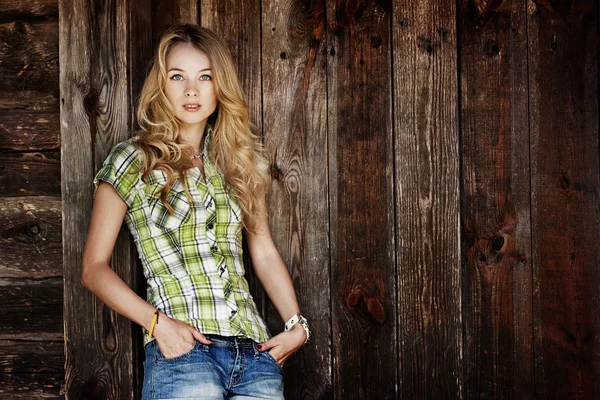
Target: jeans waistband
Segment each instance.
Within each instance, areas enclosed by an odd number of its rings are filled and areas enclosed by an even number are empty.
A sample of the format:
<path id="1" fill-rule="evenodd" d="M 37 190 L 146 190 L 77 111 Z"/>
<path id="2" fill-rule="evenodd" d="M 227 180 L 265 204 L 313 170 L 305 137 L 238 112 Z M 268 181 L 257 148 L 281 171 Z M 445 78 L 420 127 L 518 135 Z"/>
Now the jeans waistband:
<path id="1" fill-rule="evenodd" d="M 239 347 L 243 347 L 254 348 L 256 342 L 252 339 L 244 337 L 226 336 L 217 335 L 213 334 L 205 334 L 206 337 L 211 340 L 216 344 L 226 345 L 233 348 Z"/>

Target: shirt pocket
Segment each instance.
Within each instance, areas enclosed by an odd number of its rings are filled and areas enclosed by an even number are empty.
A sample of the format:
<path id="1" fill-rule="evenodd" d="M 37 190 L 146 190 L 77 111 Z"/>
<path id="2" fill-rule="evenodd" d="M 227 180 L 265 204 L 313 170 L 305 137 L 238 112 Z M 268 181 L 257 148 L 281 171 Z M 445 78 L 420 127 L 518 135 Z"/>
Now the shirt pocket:
<path id="1" fill-rule="evenodd" d="M 160 198 L 161 190 L 166 184 L 166 177 L 164 172 L 156 170 L 148 174 L 146 189 L 146 197 L 149 210 L 149 214 L 153 224 L 164 231 L 169 231 L 178 229 L 184 224 L 190 215 L 191 211 L 191 206 L 185 192 L 180 180 L 176 179 L 167 194 L 166 201 L 175 211 L 171 214 L 166 206 Z"/>

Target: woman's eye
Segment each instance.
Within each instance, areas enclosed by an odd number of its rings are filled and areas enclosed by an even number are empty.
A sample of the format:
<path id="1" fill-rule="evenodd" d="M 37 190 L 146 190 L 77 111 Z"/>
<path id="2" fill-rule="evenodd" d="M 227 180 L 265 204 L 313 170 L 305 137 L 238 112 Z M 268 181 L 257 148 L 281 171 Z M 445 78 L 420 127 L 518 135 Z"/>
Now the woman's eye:
<path id="1" fill-rule="evenodd" d="M 201 80 L 210 80 L 213 78 L 210 76 L 211 75 L 205 74 L 201 76 L 200 79 Z M 207 79 L 204 79 L 205 78 Z"/>
<path id="2" fill-rule="evenodd" d="M 183 79 L 181 75 L 180 74 L 176 74 L 174 75 L 169 79 L 176 80 L 181 80 Z M 177 78 L 182 78 L 180 79 L 175 79 Z"/>

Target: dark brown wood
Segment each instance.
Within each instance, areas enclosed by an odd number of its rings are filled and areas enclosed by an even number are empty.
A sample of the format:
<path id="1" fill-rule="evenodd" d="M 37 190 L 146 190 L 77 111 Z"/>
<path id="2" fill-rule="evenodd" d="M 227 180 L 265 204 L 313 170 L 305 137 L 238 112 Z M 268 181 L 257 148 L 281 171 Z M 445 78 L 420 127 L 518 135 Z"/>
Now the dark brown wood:
<path id="1" fill-rule="evenodd" d="M 63 383 L 64 374 L 38 373 L 12 373 L 8 374 L 0 373 L 0 398 L 13 400 L 50 399 L 65 399 L 60 393 Z"/>
<path id="2" fill-rule="evenodd" d="M 450 1 L 408 1 L 394 2 L 393 37 L 393 68 L 394 78 L 395 174 L 398 290 L 397 297 L 399 360 L 399 398 L 438 399 L 461 399 L 464 395 L 461 319 L 461 284 L 459 184 L 460 180 L 457 90 L 456 2 Z"/>
<path id="3" fill-rule="evenodd" d="M 16 20 L 5 23 L 0 23 L 0 53 L 2 57 L 2 68 L 0 68 L 0 81 L 2 85 L 0 92 L 0 110 L 13 109 L 41 110 L 58 109 L 58 34 L 56 18 L 45 18 L 41 20 Z M 0 21 L 10 18 L 10 12 L 0 12 Z"/>
<path id="4" fill-rule="evenodd" d="M 19 110 L 0 110 L 0 151 L 27 151 L 60 150 L 59 121 L 60 116 L 58 110 L 54 111 L 39 111 L 39 112 Z"/>
<path id="5" fill-rule="evenodd" d="M 3 197 L 42 196 L 51 196 L 58 197 L 61 193 L 60 178 L 61 180 L 60 167 L 60 154 L 57 150 L 41 153 L 0 153 L 0 191 Z"/>
<path id="6" fill-rule="evenodd" d="M 16 197 L 12 198 L 0 198 L 0 278 L 32 278 L 36 279 L 62 276 L 61 199 L 54 197 Z"/>
<path id="7" fill-rule="evenodd" d="M 64 343 L 62 339 L 58 341 L 42 340 L 38 336 L 31 341 L 15 340 L 0 340 L 0 398 L 6 399 L 65 398 L 59 395 L 59 390 L 64 381 Z M 62 306 L 62 297 L 57 301 Z"/>
<path id="8" fill-rule="evenodd" d="M 533 351 L 530 228 L 529 143 L 528 120 L 526 6 L 525 2 L 479 2 L 464 0 L 459 3 L 459 21 L 462 139 L 464 204 L 462 222 L 462 244 L 464 272 L 462 303 L 463 310 L 465 391 L 464 398 L 504 398 L 533 399 Z M 448 32 L 439 32 L 440 39 Z"/>
<path id="9" fill-rule="evenodd" d="M 327 75 L 328 119 L 330 235 L 331 249 L 331 280 L 333 363 L 333 388 L 335 399 L 396 399 L 398 394 L 397 337 L 394 214 L 394 175 L 393 164 L 391 44 L 390 20 L 392 11 L 391 2 L 371 1 L 360 3 L 329 1 L 327 5 L 327 44 L 329 57 Z"/>
<path id="10" fill-rule="evenodd" d="M 58 15 L 58 2 L 55 0 L 29 0 L 25 1 L 19 0 L 3 0 L 0 4 L 0 23 L 5 22 L 8 20 L 24 20 L 28 19 L 33 20 L 43 20 L 51 18 L 57 19 Z"/>
<path id="11" fill-rule="evenodd" d="M 62 310 L 63 288 L 62 278 L 53 278 L 37 280 L 13 279 L 7 279 L 1 278 L 0 283 L 0 319 L 2 323 L 0 327 L 0 339 L 49 340 L 63 340 Z"/>
<path id="12" fill-rule="evenodd" d="M 130 321 L 107 308 L 80 284 L 81 275 L 80 264 L 93 201 L 92 178 L 112 147 L 129 136 L 132 110 L 131 75 L 140 71 L 130 71 L 130 43 L 138 43 L 139 38 L 129 25 L 136 7 L 147 7 L 146 2 L 138 2 L 135 7 L 127 2 L 75 2 L 60 0 L 61 120 L 63 227 L 63 250 L 65 291 L 64 302 L 66 351 L 65 393 L 67 399 L 92 398 L 134 398 L 139 391 L 138 383 L 139 375 L 134 375 L 132 360 L 140 358 L 133 347 L 135 329 Z M 119 236 L 110 265 L 128 285 L 135 284 L 133 269 L 132 248 L 125 227 Z M 132 25 L 140 29 L 142 25 L 138 20 Z"/>
<path id="13" fill-rule="evenodd" d="M 600 205 L 598 134 L 598 1 L 588 0 L 577 2 L 528 2 L 529 66 L 531 148 L 533 283 L 535 342 L 535 399 L 600 399 L 600 314 L 599 281 L 600 253 Z"/>
<path id="14" fill-rule="evenodd" d="M 64 342 L 61 340 L 56 341 L 42 340 L 20 341 L 10 340 L 0 340 L 0 373 L 41 373 L 64 374 Z M 62 298 L 58 301 L 62 307 Z"/>
<path id="15" fill-rule="evenodd" d="M 155 50 L 162 35 L 169 27 L 177 23 L 198 23 L 200 10 L 200 0 L 166 0 L 164 1 L 152 1 L 152 23 L 153 47 Z"/>
<path id="16" fill-rule="evenodd" d="M 152 56 L 152 28 L 151 24 L 152 18 L 150 1 L 136 2 L 135 7 L 129 7 L 129 39 L 128 61 L 130 73 L 129 78 L 129 86 L 130 116 L 129 125 L 132 131 L 139 129 L 136 118 L 136 113 L 141 89 L 147 74 Z M 143 363 L 145 359 L 145 352 L 143 346 L 143 334 L 141 326 L 134 324 L 132 334 L 132 343 L 133 383 L 134 399 L 141 399 L 144 374 Z M 143 268 L 135 247 L 131 246 L 133 253 L 132 257 L 131 286 L 141 298 L 147 299 L 146 290 L 147 283 L 143 273 Z"/>
<path id="17" fill-rule="evenodd" d="M 262 28 L 263 124 L 265 141 L 272 154 L 273 187 L 268 197 L 271 232 L 280 254 L 287 265 L 294 284 L 301 311 L 309 321 L 313 339 L 287 361 L 284 374 L 286 399 L 328 399 L 333 397 L 331 366 L 332 361 L 330 327 L 331 323 L 330 292 L 328 179 L 327 166 L 326 86 L 327 44 L 325 36 L 325 1 L 315 1 L 304 4 L 297 2 L 283 8 L 280 1 L 262 1 Z M 270 302 L 267 310 L 271 333 L 280 333 L 283 329 L 283 320 Z M 244 42 L 238 40 L 238 48 L 244 48 Z M 241 71 L 252 71 L 248 66 Z"/>

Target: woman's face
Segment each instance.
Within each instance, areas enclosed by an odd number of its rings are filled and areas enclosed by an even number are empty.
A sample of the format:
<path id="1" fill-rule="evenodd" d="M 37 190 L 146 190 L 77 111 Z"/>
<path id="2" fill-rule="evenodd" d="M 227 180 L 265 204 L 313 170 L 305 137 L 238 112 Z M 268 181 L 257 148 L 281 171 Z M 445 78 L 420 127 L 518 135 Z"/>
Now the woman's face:
<path id="1" fill-rule="evenodd" d="M 188 132 L 198 131 L 203 132 L 207 119 L 215 110 L 217 106 L 217 101 L 212 78 L 211 63 L 206 53 L 188 44 L 178 43 L 171 48 L 166 58 L 167 76 L 165 87 L 166 97 L 175 110 L 175 114 L 183 123 L 183 129 Z"/>

